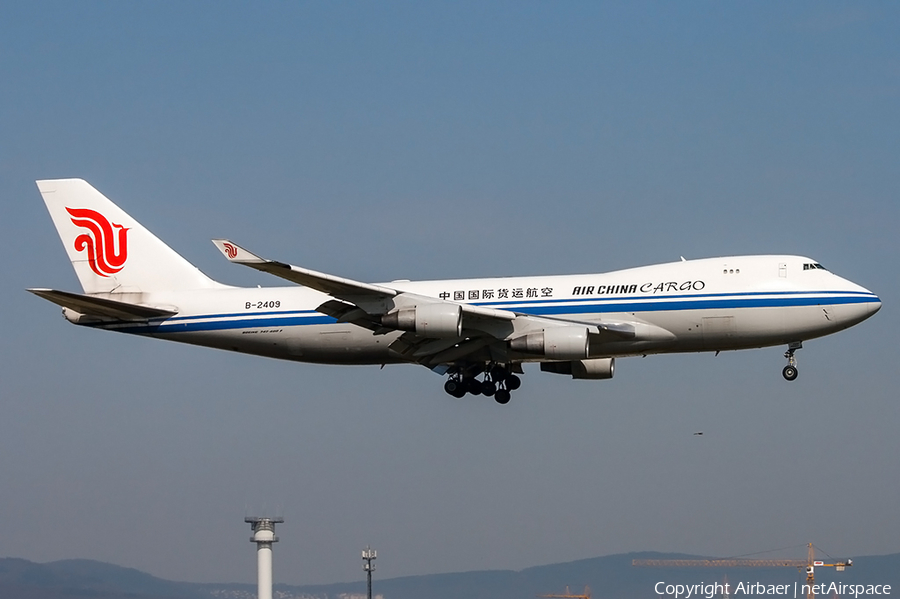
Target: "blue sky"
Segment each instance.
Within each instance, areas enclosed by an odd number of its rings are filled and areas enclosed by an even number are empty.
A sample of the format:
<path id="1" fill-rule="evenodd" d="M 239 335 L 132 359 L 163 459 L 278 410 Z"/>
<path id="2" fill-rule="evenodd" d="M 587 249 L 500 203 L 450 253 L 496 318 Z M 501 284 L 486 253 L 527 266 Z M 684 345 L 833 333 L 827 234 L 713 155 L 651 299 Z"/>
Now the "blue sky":
<path id="1" fill-rule="evenodd" d="M 5 3 L 0 20 L 0 231 L 9 249 L 0 296 L 6 311 L 0 347 L 0 554 L 42 561 L 74 557 L 102 560 L 190 581 L 253 581 L 256 568 L 245 513 L 278 510 L 286 517 L 275 554 L 276 580 L 300 584 L 362 579 L 359 551 L 369 543 L 379 551 L 378 576 L 529 566 L 641 549 L 734 555 L 809 542 L 847 556 L 900 551 L 896 341 L 900 139 L 900 9 L 889 3 L 426 3 Z M 808 345 L 798 354 L 801 376 L 793 385 L 781 380 L 782 349 L 621 360 L 613 381 L 583 383 L 530 370 L 510 406 L 446 397 L 439 378 L 419 367 L 347 368 L 292 364 L 81 329 L 65 324 L 55 307 L 24 292 L 25 287 L 79 288 L 35 187 L 35 178 L 84 177 L 209 275 L 228 284 L 277 285 L 279 280 L 225 263 L 208 239 L 225 236 L 267 256 L 365 281 L 604 271 L 689 257 L 760 253 L 804 254 L 881 295 L 885 307 L 872 321 Z"/>

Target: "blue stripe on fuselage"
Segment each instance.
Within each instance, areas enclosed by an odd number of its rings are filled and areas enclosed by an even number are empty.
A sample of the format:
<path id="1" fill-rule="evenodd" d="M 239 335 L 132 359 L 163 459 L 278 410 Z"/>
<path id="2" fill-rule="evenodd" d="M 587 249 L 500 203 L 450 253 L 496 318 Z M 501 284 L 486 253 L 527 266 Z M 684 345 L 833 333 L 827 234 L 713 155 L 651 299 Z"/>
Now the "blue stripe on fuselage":
<path id="1" fill-rule="evenodd" d="M 726 293 L 669 296 L 656 298 L 640 296 L 603 299 L 598 297 L 584 298 L 519 300 L 498 302 L 472 302 L 473 305 L 501 308 L 524 314 L 542 316 L 569 314 L 676 311 L 718 309 L 759 308 L 855 304 L 881 301 L 874 294 L 863 292 L 808 292 L 766 292 Z M 176 316 L 166 319 L 152 320 L 147 324 L 120 323 L 114 324 L 99 323 L 87 325 L 135 334 L 158 334 L 330 324 L 337 320 L 313 310 L 262 312 L 250 315 L 243 313 L 229 313 L 202 315 Z"/>
<path id="2" fill-rule="evenodd" d="M 537 298 L 524 299 L 525 302 L 546 304 L 591 301 L 595 302 L 650 301 L 667 301 L 677 299 L 689 299 L 693 300 L 711 298 L 732 298 L 736 296 L 745 297 L 776 296 L 780 297 L 791 296 L 830 296 L 834 297 L 853 296 L 867 297 L 867 301 L 881 301 L 872 292 L 842 291 L 774 291 L 769 292 L 716 293 L 700 294 L 685 294 L 660 296 L 652 295 L 643 295 L 623 297 L 611 297 L 601 294 L 561 299 Z M 507 298 L 503 301 L 469 302 L 474 305 L 499 308 L 521 304 L 524 298 L 516 298 L 516 302 Z"/>
<path id="3" fill-rule="evenodd" d="M 653 301 L 621 301 L 599 304 L 563 306 L 526 306 L 507 309 L 521 313 L 537 315 L 624 312 L 648 312 L 684 310 L 754 308 L 830 305 L 866 303 L 877 300 L 872 297 L 850 297 L 806 298 L 802 297 L 705 299 L 686 301 L 657 300 Z"/>

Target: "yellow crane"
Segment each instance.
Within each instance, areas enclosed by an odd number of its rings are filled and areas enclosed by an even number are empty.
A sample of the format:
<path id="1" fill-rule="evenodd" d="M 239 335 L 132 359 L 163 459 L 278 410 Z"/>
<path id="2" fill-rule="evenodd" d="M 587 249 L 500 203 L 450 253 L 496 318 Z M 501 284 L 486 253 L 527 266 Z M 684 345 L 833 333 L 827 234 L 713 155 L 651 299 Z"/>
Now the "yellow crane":
<path id="1" fill-rule="evenodd" d="M 724 559 L 702 560 L 679 559 L 667 560 L 637 559 L 633 560 L 632 565 L 642 567 L 796 567 L 801 573 L 805 567 L 806 577 L 807 599 L 815 599 L 814 584 L 814 572 L 816 567 L 833 567 L 838 571 L 842 571 L 847 567 L 852 566 L 852 560 L 841 561 L 830 563 L 815 559 L 815 550 L 813 544 L 808 543 L 808 556 L 806 560 L 781 559 Z"/>
<path id="2" fill-rule="evenodd" d="M 536 596 L 546 598 L 569 599 L 591 599 L 590 587 L 586 586 L 585 587 L 583 594 L 572 594 L 569 589 L 567 585 L 564 594 L 550 594 L 538 595 Z"/>

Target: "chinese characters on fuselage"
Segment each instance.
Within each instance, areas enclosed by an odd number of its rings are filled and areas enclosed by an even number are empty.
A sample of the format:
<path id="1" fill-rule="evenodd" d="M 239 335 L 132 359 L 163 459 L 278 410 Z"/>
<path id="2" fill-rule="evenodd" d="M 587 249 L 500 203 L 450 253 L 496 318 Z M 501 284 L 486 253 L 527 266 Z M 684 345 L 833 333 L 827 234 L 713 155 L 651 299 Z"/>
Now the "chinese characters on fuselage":
<path id="1" fill-rule="evenodd" d="M 517 288 L 507 288 L 464 290 L 458 290 L 451 292 L 445 291 L 439 294 L 440 298 L 446 300 L 461 301 L 484 300 L 548 298 L 553 297 L 553 287 L 547 287 L 540 288 L 534 287 L 519 287 Z"/>

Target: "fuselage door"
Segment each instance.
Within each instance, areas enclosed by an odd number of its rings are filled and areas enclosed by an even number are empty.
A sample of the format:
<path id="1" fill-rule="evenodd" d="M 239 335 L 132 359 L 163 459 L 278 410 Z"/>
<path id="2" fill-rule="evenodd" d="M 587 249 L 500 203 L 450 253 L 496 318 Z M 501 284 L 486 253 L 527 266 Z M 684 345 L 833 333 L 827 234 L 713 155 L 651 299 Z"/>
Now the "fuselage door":
<path id="1" fill-rule="evenodd" d="M 787 264 L 783 262 L 782 262 L 780 263 L 779 264 L 779 270 L 778 270 L 780 279 L 781 278 L 786 278 L 787 276 Z"/>

